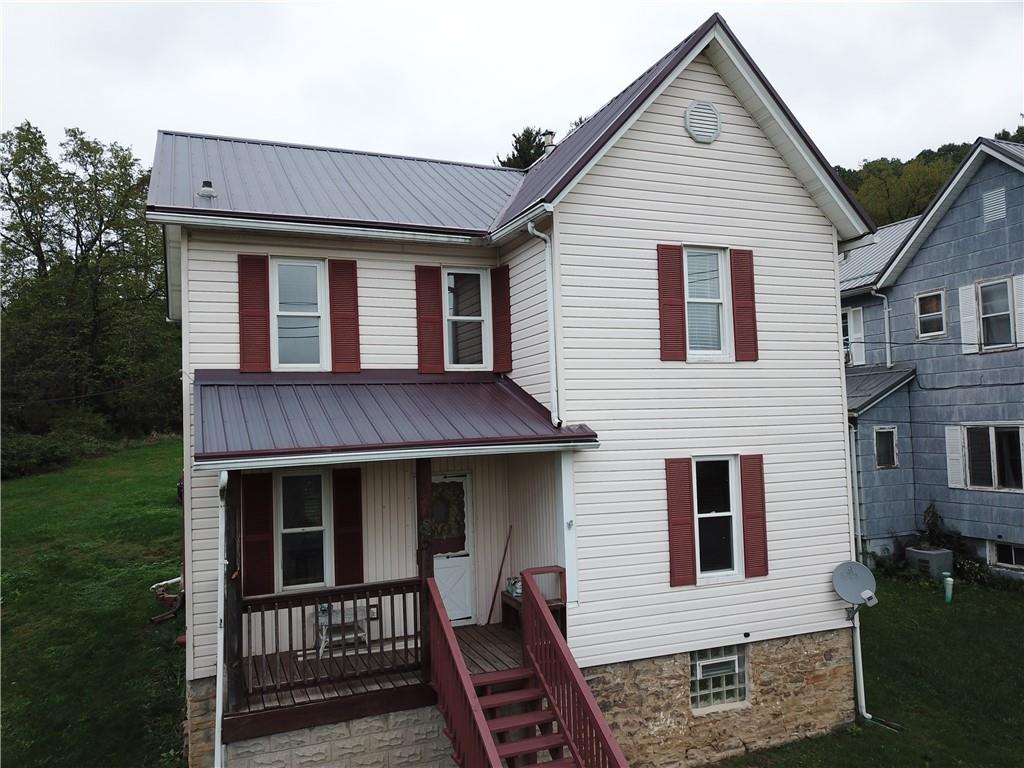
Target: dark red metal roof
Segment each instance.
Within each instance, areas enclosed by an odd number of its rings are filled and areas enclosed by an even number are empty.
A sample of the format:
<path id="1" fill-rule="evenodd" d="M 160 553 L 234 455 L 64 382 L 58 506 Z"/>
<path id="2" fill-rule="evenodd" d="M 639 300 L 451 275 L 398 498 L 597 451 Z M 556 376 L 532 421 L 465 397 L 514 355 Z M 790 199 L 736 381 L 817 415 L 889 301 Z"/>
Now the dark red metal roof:
<path id="1" fill-rule="evenodd" d="M 195 374 L 195 458 L 197 462 L 261 457 L 486 445 L 497 446 L 597 442 L 597 434 L 584 425 L 556 428 L 551 424 L 549 411 L 508 378 L 490 373 L 453 373 L 425 375 L 409 370 L 372 370 L 359 373 L 252 374 L 229 370 L 197 370 Z"/>

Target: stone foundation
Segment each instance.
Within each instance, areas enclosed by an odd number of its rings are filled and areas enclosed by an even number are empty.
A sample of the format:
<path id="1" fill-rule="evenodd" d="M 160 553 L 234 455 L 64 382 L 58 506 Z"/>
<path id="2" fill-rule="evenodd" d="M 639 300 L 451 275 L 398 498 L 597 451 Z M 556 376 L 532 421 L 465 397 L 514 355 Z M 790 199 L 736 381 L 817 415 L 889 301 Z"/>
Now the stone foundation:
<path id="1" fill-rule="evenodd" d="M 306 766 L 332 768 L 397 768 L 401 766 L 415 766 L 419 768 L 456 768 L 450 757 L 452 745 L 443 732 L 443 720 L 436 707 L 426 707 L 315 727 L 232 743 L 226 746 L 226 768 L 302 768 Z"/>
<path id="2" fill-rule="evenodd" d="M 632 768 L 670 768 L 699 765 L 829 731 L 855 719 L 852 631 L 843 629 L 747 644 L 749 670 L 747 702 L 708 711 L 691 709 L 689 694 L 690 666 L 688 653 L 589 668 L 583 672 Z"/>
<path id="3" fill-rule="evenodd" d="M 210 768 L 214 762 L 215 704 L 215 677 L 211 677 L 187 682 L 186 691 L 186 723 L 185 738 L 188 766 L 192 768 Z"/>

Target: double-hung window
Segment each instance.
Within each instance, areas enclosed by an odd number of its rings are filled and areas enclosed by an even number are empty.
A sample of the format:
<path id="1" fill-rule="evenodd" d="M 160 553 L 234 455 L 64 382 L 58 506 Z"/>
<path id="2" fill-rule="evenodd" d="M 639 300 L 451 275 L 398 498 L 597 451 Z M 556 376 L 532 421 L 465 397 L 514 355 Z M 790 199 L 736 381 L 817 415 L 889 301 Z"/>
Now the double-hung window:
<path id="1" fill-rule="evenodd" d="M 703 248 L 687 247 L 685 251 L 685 288 L 686 320 L 688 359 L 727 359 L 732 355 L 731 332 L 731 312 L 727 298 L 730 294 L 728 260 L 724 250 Z"/>
<path id="2" fill-rule="evenodd" d="M 488 270 L 460 269 L 444 269 L 443 274 L 445 294 L 444 305 L 444 337 L 446 368 L 450 369 L 487 370 L 491 368 L 492 344 L 490 322 L 490 286 Z"/>
<path id="3" fill-rule="evenodd" d="M 271 259 L 271 337 L 272 367 L 276 369 L 320 370 L 330 366 L 328 337 L 329 329 L 326 294 L 325 265 L 323 261 L 307 259 Z"/>
<path id="4" fill-rule="evenodd" d="M 1024 440 L 1024 426 L 1014 425 L 970 425 L 965 427 L 968 486 L 972 488 L 1017 491 L 1024 490 L 1024 466 L 1022 462 L 1022 444 Z"/>
<path id="5" fill-rule="evenodd" d="M 917 295 L 915 299 L 915 311 L 917 319 L 917 338 L 924 339 L 938 337 L 945 335 L 945 305 L 944 292 L 940 290 Z"/>
<path id="6" fill-rule="evenodd" d="M 897 429 L 894 425 L 893 426 L 875 427 L 874 434 L 875 466 L 881 469 L 898 467 L 897 447 L 896 443 Z"/>
<path id="7" fill-rule="evenodd" d="M 742 558 L 739 549 L 743 538 L 738 535 L 739 515 L 736 457 L 694 458 L 694 487 L 697 536 L 696 535 L 698 574 L 702 577 L 730 576 L 737 573 Z"/>
<path id="8" fill-rule="evenodd" d="M 296 471 L 275 475 L 275 527 L 279 546 L 275 547 L 278 557 L 277 569 L 278 591 L 294 588 L 305 588 L 332 583 L 331 570 L 328 503 L 329 489 L 326 472 L 317 471 Z"/>
<path id="9" fill-rule="evenodd" d="M 1007 279 L 978 284 L 978 304 L 980 323 L 982 349 L 990 349 L 1010 346 L 1014 344 L 1014 331 L 1011 281 Z"/>

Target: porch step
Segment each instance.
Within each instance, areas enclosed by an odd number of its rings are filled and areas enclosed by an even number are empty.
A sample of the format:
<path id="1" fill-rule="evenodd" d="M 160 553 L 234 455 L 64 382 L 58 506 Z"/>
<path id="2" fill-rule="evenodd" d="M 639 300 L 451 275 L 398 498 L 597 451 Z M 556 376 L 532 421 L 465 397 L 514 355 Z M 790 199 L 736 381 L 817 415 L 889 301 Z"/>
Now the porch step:
<path id="1" fill-rule="evenodd" d="M 499 685 L 528 680 L 534 677 L 534 673 L 532 669 L 522 667 L 474 674 L 470 676 L 474 687 L 479 688 L 486 686 Z"/>
<path id="2" fill-rule="evenodd" d="M 579 767 L 575 760 L 571 757 L 566 757 L 551 761 L 542 764 L 544 768 L 579 768 Z"/>
<path id="3" fill-rule="evenodd" d="M 537 710 L 535 711 L 493 718 L 487 721 L 489 729 L 492 733 L 498 733 L 535 727 L 556 720 L 555 714 L 550 710 Z"/>
<path id="4" fill-rule="evenodd" d="M 564 747 L 567 743 L 562 733 L 556 733 L 532 737 L 498 744 L 497 749 L 499 757 L 505 759 L 516 757 L 527 754 L 534 754 L 551 749 Z"/>
<path id="5" fill-rule="evenodd" d="M 479 697 L 480 706 L 483 710 L 496 709 L 501 707 L 515 704 L 519 704 L 541 700 L 544 696 L 543 691 L 535 686 L 521 689 L 510 691 L 497 693 Z"/>

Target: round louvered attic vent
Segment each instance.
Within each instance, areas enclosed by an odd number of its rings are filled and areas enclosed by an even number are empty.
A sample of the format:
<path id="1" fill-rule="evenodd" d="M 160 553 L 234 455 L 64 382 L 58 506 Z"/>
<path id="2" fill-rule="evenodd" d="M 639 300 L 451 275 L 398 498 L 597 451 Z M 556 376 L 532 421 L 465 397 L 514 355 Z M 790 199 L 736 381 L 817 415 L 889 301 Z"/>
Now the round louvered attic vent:
<path id="1" fill-rule="evenodd" d="M 685 126 L 687 131 L 696 142 L 710 144 L 720 136 L 720 115 L 713 103 L 701 101 L 694 101 L 687 107 L 685 115 Z"/>

